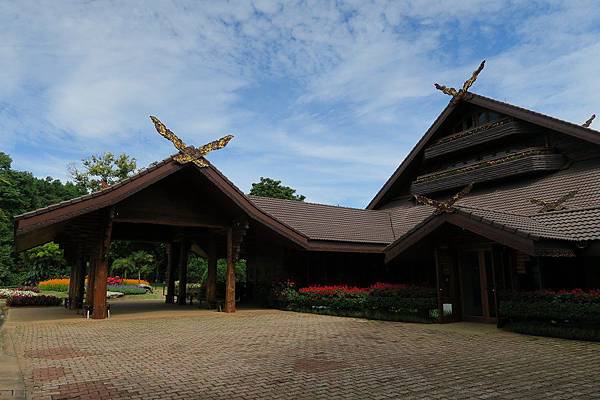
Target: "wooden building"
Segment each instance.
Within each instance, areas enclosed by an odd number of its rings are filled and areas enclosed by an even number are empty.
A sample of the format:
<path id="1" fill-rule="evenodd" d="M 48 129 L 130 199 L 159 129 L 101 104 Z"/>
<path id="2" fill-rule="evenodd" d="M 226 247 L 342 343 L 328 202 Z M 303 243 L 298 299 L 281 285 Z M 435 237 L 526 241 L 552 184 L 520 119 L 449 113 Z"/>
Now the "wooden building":
<path id="1" fill-rule="evenodd" d="M 98 192 L 16 217 L 15 224 L 16 245 L 18 252 L 52 240 L 61 244 L 73 268 L 70 295 L 74 307 L 86 302 L 92 306 L 94 319 L 106 317 L 106 252 L 111 240 L 131 240 L 169 243 L 168 290 L 167 302 L 173 302 L 175 277 L 185 283 L 187 254 L 192 243 L 202 248 L 209 258 L 208 297 L 214 299 L 216 258 L 228 259 L 227 311 L 235 311 L 235 281 L 233 263 L 238 256 L 247 259 L 247 284 L 254 300 L 265 300 L 272 283 L 290 278 L 302 285 L 332 283 L 366 285 L 380 280 L 429 285 L 438 289 L 439 307 L 447 321 L 495 319 L 498 289 L 600 287 L 600 132 L 468 92 L 458 100 L 453 99 L 365 210 L 302 202 L 246 196 L 212 165 L 202 169 L 192 164 L 180 165 L 172 157 L 118 184 Z M 469 184 L 474 184 L 469 194 L 452 204 L 452 196 Z M 414 195 L 426 196 L 432 204 L 445 201 L 446 208 L 419 204 Z M 179 285 L 178 301 L 185 304 L 185 285 Z M 84 277 L 89 277 L 84 299 Z"/>

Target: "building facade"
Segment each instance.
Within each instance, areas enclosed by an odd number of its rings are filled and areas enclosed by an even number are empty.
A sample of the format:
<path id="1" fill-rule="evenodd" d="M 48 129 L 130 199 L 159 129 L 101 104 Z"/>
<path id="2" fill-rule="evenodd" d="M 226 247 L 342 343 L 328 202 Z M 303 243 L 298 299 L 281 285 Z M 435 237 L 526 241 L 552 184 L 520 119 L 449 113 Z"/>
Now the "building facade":
<path id="1" fill-rule="evenodd" d="M 169 283 L 177 276 L 185 282 L 187 252 L 193 245 L 209 258 L 209 266 L 220 256 L 232 261 L 241 256 L 247 260 L 249 297 L 267 303 L 271 286 L 277 282 L 292 278 L 300 285 L 341 283 L 364 286 L 379 281 L 408 283 L 437 288 L 439 311 L 446 321 L 470 320 L 487 321 L 496 319 L 499 290 L 593 288 L 600 287 L 600 132 L 468 92 L 458 100 L 453 99 L 366 208 L 357 209 L 245 195 L 212 165 L 202 169 L 192 164 L 183 165 L 170 158 L 121 183 L 90 195 L 16 217 L 15 226 L 16 247 L 19 251 L 53 240 L 61 244 L 73 265 L 73 304 L 82 304 L 84 275 L 95 276 L 87 293 L 99 293 L 87 300 L 98 309 L 97 318 L 104 317 L 102 281 L 106 275 L 105 250 L 110 241 L 123 239 L 170 243 Z M 229 275 L 227 297 L 236 296 Z"/>

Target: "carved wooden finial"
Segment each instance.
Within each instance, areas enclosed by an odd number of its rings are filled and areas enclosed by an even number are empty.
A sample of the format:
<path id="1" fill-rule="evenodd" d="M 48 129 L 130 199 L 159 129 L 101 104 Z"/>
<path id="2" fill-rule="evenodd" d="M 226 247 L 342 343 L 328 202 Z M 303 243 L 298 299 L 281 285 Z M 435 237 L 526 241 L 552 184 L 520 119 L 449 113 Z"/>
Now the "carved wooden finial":
<path id="1" fill-rule="evenodd" d="M 530 203 L 538 205 L 542 207 L 538 212 L 558 211 L 566 208 L 564 203 L 575 196 L 579 192 L 575 190 L 576 191 L 571 191 L 559 198 L 555 200 L 550 201 L 546 201 L 534 198 L 530 199 Z"/>
<path id="2" fill-rule="evenodd" d="M 182 164 L 192 162 L 199 167 L 207 167 L 209 164 L 202 158 L 211 151 L 224 148 L 234 136 L 232 135 L 228 135 L 197 148 L 193 146 L 188 146 L 170 130 L 156 117 L 150 115 L 150 118 L 154 124 L 158 133 L 173 143 L 180 153 L 172 159 Z"/>
<path id="3" fill-rule="evenodd" d="M 448 95 L 452 96 L 454 101 L 456 101 L 463 97 L 467 92 L 469 88 L 473 85 L 477 78 L 479 74 L 483 69 L 485 65 L 485 59 L 480 64 L 478 68 L 474 71 L 469 79 L 465 81 L 461 89 L 457 90 L 455 88 L 449 87 L 435 83 L 434 85 L 436 89 L 437 89 Z"/>
<path id="4" fill-rule="evenodd" d="M 473 184 L 471 183 L 453 196 L 453 197 L 445 201 L 438 201 L 419 194 L 415 194 L 414 197 L 418 204 L 428 205 L 437 209 L 434 214 L 438 215 L 444 213 L 452 213 L 455 209 L 454 204 L 467 195 L 473 189 Z"/>
<path id="5" fill-rule="evenodd" d="M 594 115 L 593 113 L 590 118 L 584 123 L 583 122 L 582 127 L 587 128 L 589 128 L 591 125 L 593 121 L 596 117 L 595 113 Z"/>

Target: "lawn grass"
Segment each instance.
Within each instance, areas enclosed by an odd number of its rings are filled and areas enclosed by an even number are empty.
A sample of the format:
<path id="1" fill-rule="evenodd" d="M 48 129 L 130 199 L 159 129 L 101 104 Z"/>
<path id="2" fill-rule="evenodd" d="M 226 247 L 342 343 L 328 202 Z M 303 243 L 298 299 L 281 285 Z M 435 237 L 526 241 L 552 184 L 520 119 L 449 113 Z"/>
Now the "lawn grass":
<path id="1" fill-rule="evenodd" d="M 40 294 L 46 295 L 50 295 L 55 296 L 59 298 L 67 298 L 68 296 L 68 292 L 57 291 L 47 290 L 40 290 Z"/>

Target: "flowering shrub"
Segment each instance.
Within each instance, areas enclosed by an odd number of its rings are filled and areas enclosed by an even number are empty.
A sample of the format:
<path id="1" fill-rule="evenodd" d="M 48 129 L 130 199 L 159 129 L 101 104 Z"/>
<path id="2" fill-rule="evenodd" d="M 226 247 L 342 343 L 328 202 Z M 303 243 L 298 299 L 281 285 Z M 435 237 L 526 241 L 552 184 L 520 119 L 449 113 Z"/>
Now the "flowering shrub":
<path id="1" fill-rule="evenodd" d="M 69 278 L 61 278 L 59 279 L 51 279 L 39 282 L 37 287 L 43 290 L 50 291 L 67 292 L 69 284 Z"/>
<path id="2" fill-rule="evenodd" d="M 123 279 L 117 276 L 118 277 L 108 277 L 107 280 L 107 284 L 110 285 L 118 285 L 122 283 L 123 281 Z"/>
<path id="3" fill-rule="evenodd" d="M 22 288 L 18 288 L 16 289 L 0 289 L 0 299 L 7 299 L 13 295 L 28 296 L 28 297 L 37 296 L 38 294 L 37 292 L 26 290 L 19 290 Z"/>
<path id="4" fill-rule="evenodd" d="M 298 289 L 299 293 L 308 294 L 330 295 L 341 294 L 350 294 L 365 293 L 369 291 L 369 288 L 365 288 L 353 287 L 346 285 L 332 285 L 330 286 L 311 286 L 304 288 Z"/>
<path id="5" fill-rule="evenodd" d="M 291 290 L 287 291 L 286 306 L 290 310 L 332 313 L 336 315 L 343 315 L 364 316 L 369 318 L 388 319 L 425 322 L 433 319 L 431 311 L 437 309 L 437 299 L 435 289 L 409 286 L 405 284 L 377 283 L 365 288 L 344 285 L 312 286 L 301 288 L 297 291 Z"/>
<path id="6" fill-rule="evenodd" d="M 28 306 L 56 306 L 61 304 L 62 300 L 56 296 L 48 295 L 23 295 L 24 292 L 18 292 L 7 298 L 6 305 L 11 307 Z"/>

